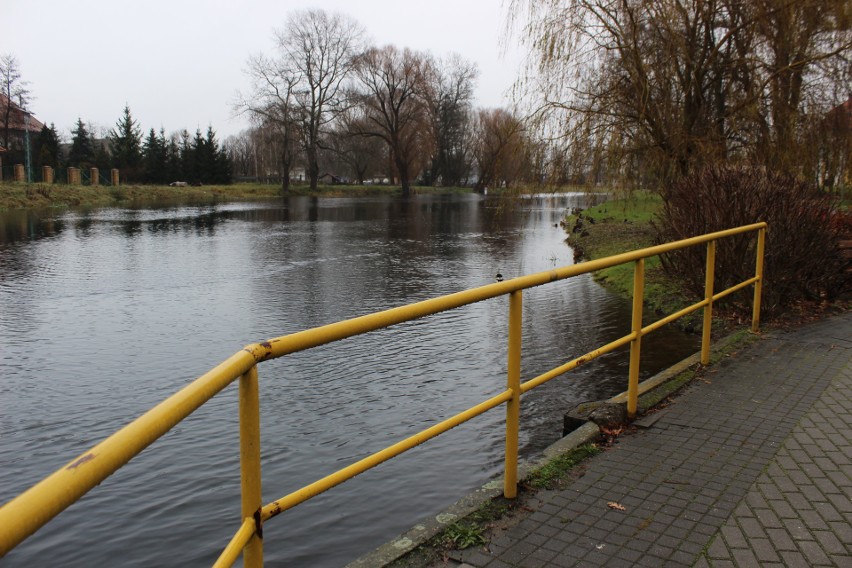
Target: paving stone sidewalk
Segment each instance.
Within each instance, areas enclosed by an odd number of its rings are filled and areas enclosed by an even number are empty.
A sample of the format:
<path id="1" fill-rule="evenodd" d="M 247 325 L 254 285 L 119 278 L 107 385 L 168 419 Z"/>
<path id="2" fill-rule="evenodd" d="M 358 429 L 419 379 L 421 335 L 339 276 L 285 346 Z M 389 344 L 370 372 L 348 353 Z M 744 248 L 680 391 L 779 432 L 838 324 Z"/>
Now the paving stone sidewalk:
<path id="1" fill-rule="evenodd" d="M 697 566 L 701 567 L 806 566 L 852 567 L 852 312 L 792 331 L 770 333 L 756 344 L 716 366 L 665 409 L 653 426 L 622 437 L 613 448 L 590 460 L 585 474 L 564 490 L 543 492 L 535 511 L 484 549 L 464 551 L 463 562 L 476 568 L 598 566 Z M 617 502 L 625 511 L 607 506 Z"/>

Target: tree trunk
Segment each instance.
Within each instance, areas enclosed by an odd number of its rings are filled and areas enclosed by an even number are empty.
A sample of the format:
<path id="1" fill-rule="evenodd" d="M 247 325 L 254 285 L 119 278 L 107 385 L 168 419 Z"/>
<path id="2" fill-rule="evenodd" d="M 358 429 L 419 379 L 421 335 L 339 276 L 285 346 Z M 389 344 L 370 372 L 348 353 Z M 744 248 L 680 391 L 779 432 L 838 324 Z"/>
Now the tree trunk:
<path id="1" fill-rule="evenodd" d="M 281 161 L 283 173 L 282 178 L 282 192 L 286 194 L 289 192 L 290 186 L 290 162 L 286 158 L 286 152 Z"/>
<path id="2" fill-rule="evenodd" d="M 407 162 L 399 157 L 397 157 L 395 161 L 399 175 L 402 192 L 402 197 L 409 197 L 411 192 L 408 168 Z"/>
<path id="3" fill-rule="evenodd" d="M 313 191 L 317 189 L 319 173 L 319 168 L 316 149 L 308 149 L 306 153 L 308 160 L 308 173 L 310 188 Z"/>

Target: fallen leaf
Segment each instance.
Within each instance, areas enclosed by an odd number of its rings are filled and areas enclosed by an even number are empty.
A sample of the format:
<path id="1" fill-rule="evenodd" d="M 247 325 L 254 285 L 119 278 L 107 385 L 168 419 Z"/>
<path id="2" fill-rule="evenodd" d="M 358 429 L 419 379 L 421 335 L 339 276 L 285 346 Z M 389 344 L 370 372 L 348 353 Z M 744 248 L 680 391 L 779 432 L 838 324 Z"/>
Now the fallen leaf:
<path id="1" fill-rule="evenodd" d="M 616 502 L 608 502 L 607 505 L 609 508 L 621 511 L 626 511 L 626 508 L 620 504 Z"/>

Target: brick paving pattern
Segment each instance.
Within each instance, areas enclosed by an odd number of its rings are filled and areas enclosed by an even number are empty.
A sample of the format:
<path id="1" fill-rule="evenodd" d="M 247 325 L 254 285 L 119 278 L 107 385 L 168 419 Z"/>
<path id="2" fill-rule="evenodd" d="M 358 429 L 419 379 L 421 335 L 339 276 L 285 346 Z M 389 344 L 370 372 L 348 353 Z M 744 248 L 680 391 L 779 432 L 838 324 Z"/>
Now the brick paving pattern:
<path id="1" fill-rule="evenodd" d="M 698 566 L 702 567 L 803 566 L 852 566 L 852 312 L 790 332 L 776 332 L 711 369 L 704 380 L 695 381 L 650 428 L 622 437 L 614 447 L 589 461 L 585 475 L 563 490 L 540 493 L 540 506 L 520 523 L 494 539 L 487 549 L 464 551 L 465 564 L 479 568 L 598 566 Z M 608 506 L 609 501 L 624 506 L 624 512 Z"/>

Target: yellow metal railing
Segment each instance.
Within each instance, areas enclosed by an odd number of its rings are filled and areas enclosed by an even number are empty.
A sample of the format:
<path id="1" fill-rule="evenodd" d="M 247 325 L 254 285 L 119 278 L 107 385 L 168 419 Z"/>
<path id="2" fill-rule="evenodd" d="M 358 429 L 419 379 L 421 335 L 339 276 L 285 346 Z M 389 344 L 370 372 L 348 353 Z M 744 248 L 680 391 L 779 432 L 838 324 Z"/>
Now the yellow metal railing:
<path id="1" fill-rule="evenodd" d="M 630 359 L 626 409 L 632 418 L 637 410 L 641 337 L 682 316 L 702 308 L 704 317 L 701 353 L 702 364 L 709 363 L 710 336 L 713 302 L 754 283 L 752 330 L 757 331 L 759 324 L 766 223 L 757 223 L 504 281 L 248 345 L 172 396 L 0 508 L 0 558 L 231 383 L 239 378 L 240 461 L 242 498 L 240 527 L 214 566 L 229 566 L 243 553 L 245 566 L 251 568 L 263 564 L 262 528 L 265 521 L 377 465 L 506 402 L 506 434 L 504 495 L 508 498 L 516 497 L 520 395 L 597 357 L 630 343 Z M 257 366 L 260 362 L 502 295 L 509 295 L 508 379 L 506 390 L 473 407 L 268 504 L 261 503 L 259 400 Z M 521 342 L 522 290 L 628 262 L 635 262 L 631 333 L 525 382 L 521 382 Z M 697 303 L 643 327 L 642 322 L 645 258 L 704 243 L 708 244 L 705 297 Z M 715 241 L 722 238 L 757 231 L 755 276 L 721 292 L 714 293 Z"/>

